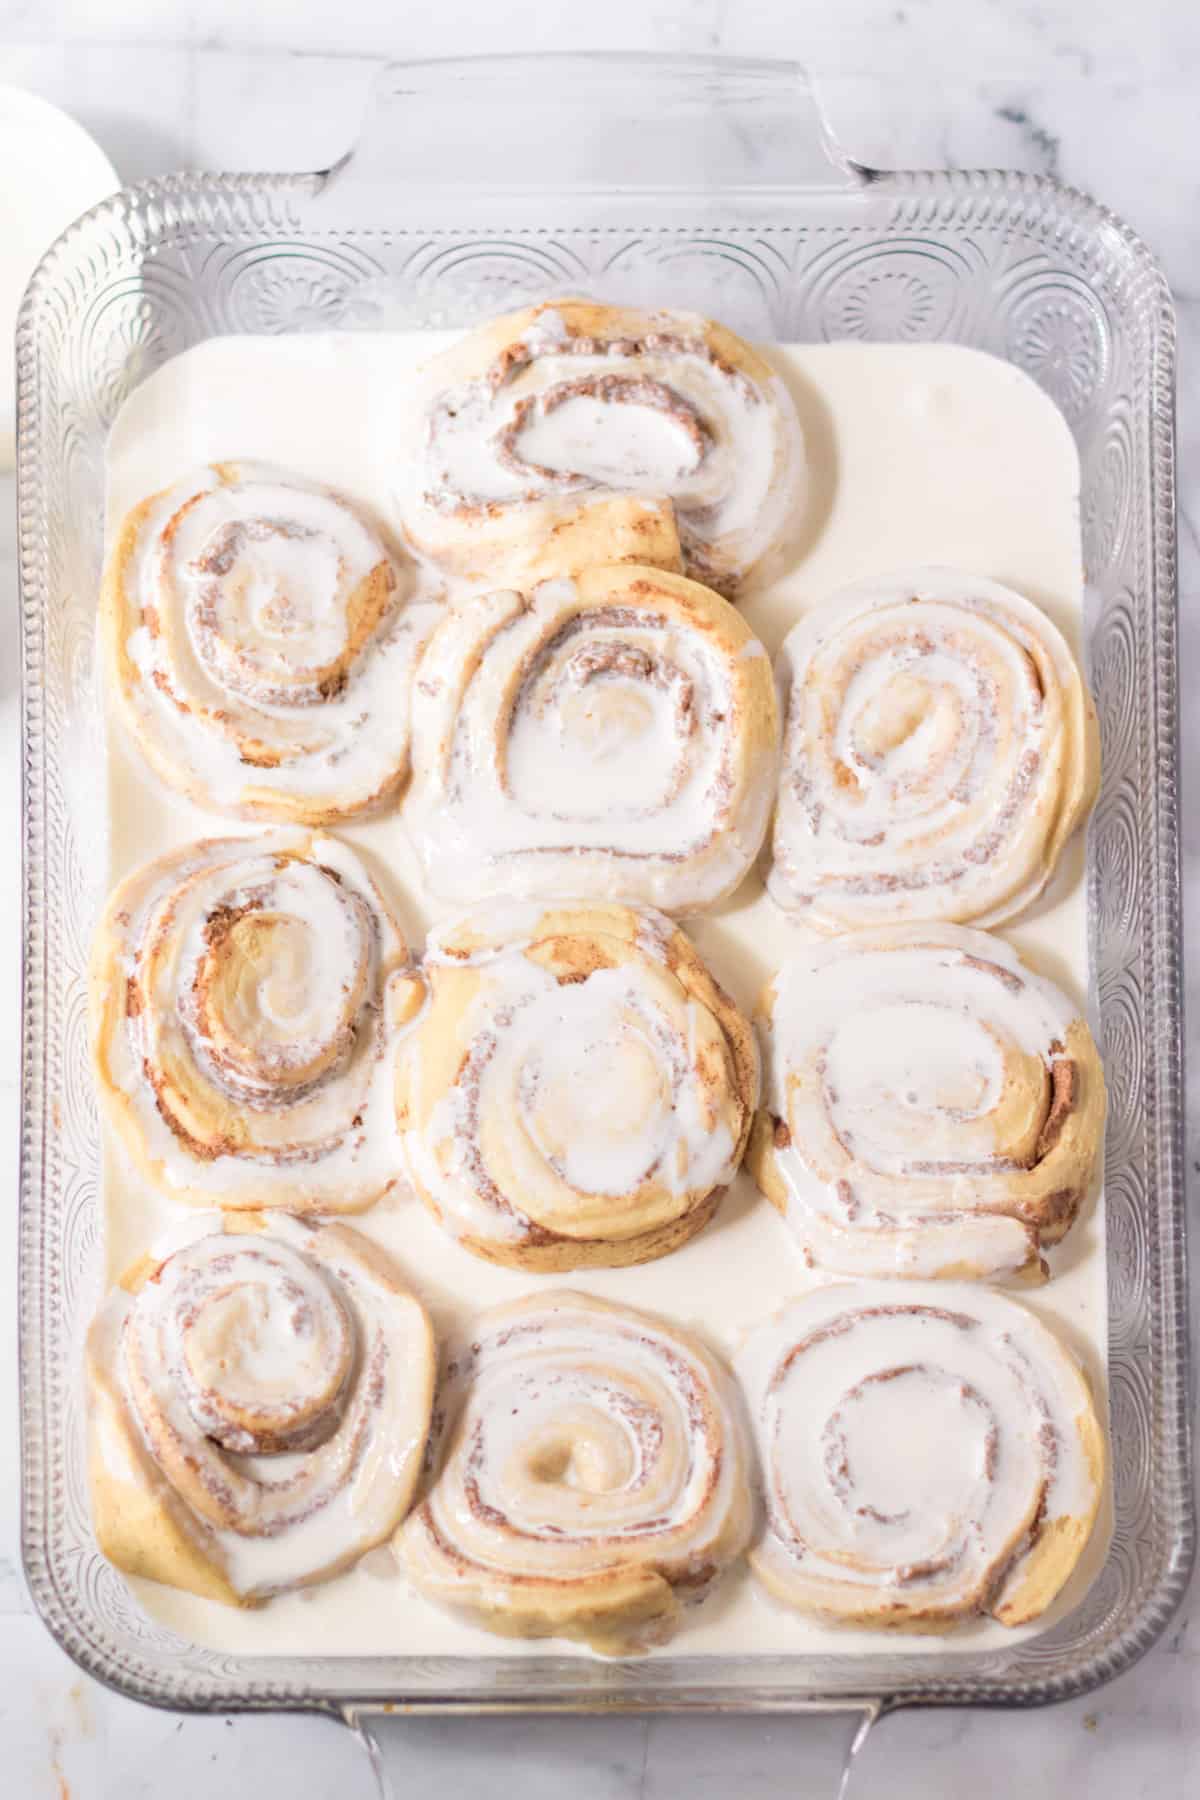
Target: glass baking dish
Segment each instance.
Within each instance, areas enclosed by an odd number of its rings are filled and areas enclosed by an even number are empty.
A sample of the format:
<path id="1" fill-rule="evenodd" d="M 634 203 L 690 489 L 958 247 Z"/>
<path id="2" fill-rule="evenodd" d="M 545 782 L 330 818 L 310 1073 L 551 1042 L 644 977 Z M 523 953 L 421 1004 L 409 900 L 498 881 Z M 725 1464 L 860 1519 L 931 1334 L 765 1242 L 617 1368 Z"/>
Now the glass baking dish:
<path id="1" fill-rule="evenodd" d="M 1192 1556 L 1181 1125 L 1182 1094 L 1176 726 L 1173 311 L 1162 273 L 1148 252 L 1113 214 L 1051 181 L 997 172 L 880 173 L 851 163 L 833 144 L 798 67 L 689 58 L 492 58 L 392 67 L 378 83 L 360 146 L 332 170 L 309 175 L 180 175 L 124 191 L 80 220 L 46 256 L 27 294 L 18 332 L 20 549 L 24 638 L 25 887 L 21 1299 L 25 1565 L 35 1602 L 58 1641 L 88 1671 L 139 1699 L 187 1709 L 317 1707 L 354 1720 L 385 1710 L 839 1710 L 857 1720 L 905 1703 L 1036 1703 L 1080 1693 L 1117 1674 L 1154 1641 L 1183 1592 Z M 998 353 L 1030 373 L 1063 409 L 1080 447 L 1089 665 L 1103 726 L 1104 782 L 1087 849 L 1091 959 L 1111 1095 L 1106 1160 L 1114 1537 L 1104 1569 L 1075 1611 L 1037 1638 L 987 1653 L 690 1657 L 612 1663 L 572 1658 L 237 1658 L 181 1641 L 140 1613 L 122 1580 L 97 1554 L 89 1528 L 79 1381 L 80 1335 L 97 1296 L 100 1233 L 98 1127 L 86 1056 L 85 967 L 103 817 L 94 644 L 106 433 L 123 398 L 164 359 L 217 333 L 468 326 L 496 312 L 565 291 L 702 310 L 753 339 L 950 339 Z"/>

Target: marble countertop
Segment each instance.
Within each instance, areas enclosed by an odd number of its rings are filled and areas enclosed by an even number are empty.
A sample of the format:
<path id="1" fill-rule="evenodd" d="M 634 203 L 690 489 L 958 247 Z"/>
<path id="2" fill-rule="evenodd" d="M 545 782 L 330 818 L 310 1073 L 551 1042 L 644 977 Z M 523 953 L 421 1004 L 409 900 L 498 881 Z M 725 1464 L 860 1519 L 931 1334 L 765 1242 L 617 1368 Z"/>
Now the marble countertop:
<path id="1" fill-rule="evenodd" d="M 1200 78 L 1200 11 L 1191 0 L 1141 0 L 1137 7 L 1097 7 L 1092 0 L 847 0 L 820 9 L 773 0 L 611 0 L 595 13 L 513 0 L 504 8 L 453 0 L 411 13 L 365 0 L 260 0 L 252 11 L 236 0 L 163 8 L 152 0 L 0 0 L 0 79 L 44 93 L 84 122 L 128 181 L 180 167 L 310 168 L 328 165 L 353 139 L 372 72 L 387 58 L 535 48 L 683 50 L 800 57 L 815 71 L 837 134 L 858 159 L 883 166 L 1007 166 L 1042 172 L 1089 191 L 1124 215 L 1159 254 L 1174 288 L 1180 323 L 1180 575 L 1182 692 L 1200 671 L 1200 167 L 1195 120 Z M 14 1268 L 0 1258 L 0 1789 L 20 1800 L 208 1800 L 286 1791 L 290 1800 L 368 1800 L 378 1789 L 363 1749 L 342 1726 L 312 1718 L 187 1718 L 138 1707 L 91 1683 L 60 1653 L 31 1611 L 19 1571 Z M 1102 1800 L 1173 1800 L 1200 1788 L 1200 1605 L 1195 1588 L 1161 1642 L 1133 1671 L 1081 1702 L 1026 1715 L 958 1711 L 900 1714 L 872 1735 L 854 1769 L 848 1800 L 928 1800 L 929 1795 L 991 1800 L 1085 1792 Z M 493 1794 L 502 1762 L 505 1784 L 535 1797 L 568 1791 L 574 1800 L 800 1800 L 833 1790 L 809 1785 L 796 1758 L 805 1720 L 661 1719 L 408 1721 L 402 1793 L 437 1791 L 450 1800 Z M 0 833 L 17 844 L 19 795 L 14 483 L 1 478 L 0 499 Z M 8 1168 L 16 1170 L 19 1049 L 18 859 L 0 861 L 0 912 L 13 953 L 0 967 L 0 1124 Z M 1200 1016 L 1194 971 L 1200 942 L 1200 814 L 1184 806 L 1190 1017 Z M 1191 1193 L 1200 1192 L 1200 1058 L 1193 1058 L 1187 1150 Z M 1184 784 L 1200 777 L 1200 707 L 1183 717 Z"/>

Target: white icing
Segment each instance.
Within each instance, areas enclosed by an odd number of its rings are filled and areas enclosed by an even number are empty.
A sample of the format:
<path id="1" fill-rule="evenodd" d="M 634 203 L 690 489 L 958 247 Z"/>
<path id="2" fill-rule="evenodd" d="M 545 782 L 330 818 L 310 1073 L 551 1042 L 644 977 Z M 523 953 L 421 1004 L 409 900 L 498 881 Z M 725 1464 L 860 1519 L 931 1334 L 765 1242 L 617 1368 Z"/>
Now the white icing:
<path id="1" fill-rule="evenodd" d="M 254 1233 L 224 1234 L 219 1215 L 201 1214 L 175 1235 L 162 1270 L 133 1296 L 118 1287 L 91 1329 L 90 1351 L 121 1397 L 133 1432 L 169 1487 L 170 1475 L 156 1454 L 156 1428 L 189 1460 L 194 1477 L 234 1510 L 236 1530 L 191 1511 L 191 1530 L 239 1595 L 261 1597 L 306 1581 L 379 1541 L 396 1523 L 399 1495 L 415 1484 L 429 1423 L 433 1349 L 419 1303 L 383 1282 L 346 1235 L 279 1214 Z M 311 1419 L 316 1443 L 263 1455 L 235 1433 L 224 1443 L 226 1406 L 255 1408 L 281 1430 Z M 119 1480 L 131 1478 L 128 1452 L 110 1426 L 98 1443 L 105 1464 Z M 133 1369 L 148 1387 L 160 1426 L 153 1427 L 131 1385 Z"/>
<path id="2" fill-rule="evenodd" d="M 464 602 L 445 615 L 427 646 L 417 674 L 413 708 L 413 784 L 403 811 L 432 891 L 448 901 L 469 902 L 488 895 L 548 895 L 633 898 L 675 910 L 709 904 L 736 886 L 756 856 L 766 829 L 775 774 L 773 757 L 764 753 L 746 770 L 738 756 L 750 707 L 765 702 L 749 685 L 742 658 L 750 638 L 740 620 L 729 620 L 729 649 L 657 594 L 638 599 L 616 576 L 610 602 L 583 606 L 572 581 L 544 582 L 529 600 L 504 592 Z"/>
<path id="3" fill-rule="evenodd" d="M 775 1161 L 788 1190 L 787 1222 L 820 1267 L 861 1275 L 936 1276 L 941 1268 L 967 1263 L 998 1275 L 1021 1268 L 1036 1248 L 1036 1237 L 1019 1219 L 984 1210 L 1002 1204 L 1014 1170 L 996 1131 L 1017 1131 L 1026 1120 L 995 1122 L 1014 1051 L 1042 1061 L 1048 1073 L 1053 1045 L 1061 1046 L 1079 1011 L 1064 993 L 1029 969 L 1003 940 L 961 927 L 900 927 L 879 940 L 856 933 L 799 950 L 775 978 L 765 1064 L 766 1105 L 789 1126 L 790 1141 L 776 1148 Z"/>
<path id="4" fill-rule="evenodd" d="M 506 946 L 495 943 L 496 919 L 487 913 L 488 949 L 458 958 L 442 948 L 448 925 L 433 942 L 428 960 L 436 966 L 475 967 L 483 978 L 459 1033 L 462 1055 L 456 1080 L 436 1101 L 426 1126 L 414 1124 L 401 1137 L 411 1176 L 432 1200 L 445 1224 L 460 1235 L 518 1240 L 536 1223 L 549 1225 L 571 1209 L 571 1195 L 621 1197 L 647 1184 L 683 1200 L 728 1184 L 737 1169 L 738 1113 L 730 1094 L 708 1074 L 719 1029 L 707 1010 L 687 994 L 662 964 L 659 943 L 653 960 L 594 970 L 584 981 L 561 984 L 553 972 L 525 956 L 527 940 Z M 408 1032 L 400 1048 L 412 1113 L 420 1111 L 428 1080 L 420 1032 Z M 530 932 L 541 912 L 530 920 L 518 911 L 513 922 Z"/>
<path id="5" fill-rule="evenodd" d="M 333 693 L 318 691 L 313 675 L 342 656 L 347 646 L 348 599 L 379 564 L 393 565 L 380 539 L 345 503 L 323 488 L 266 465 L 236 464 L 236 481 L 223 484 L 211 467 L 187 476 L 157 498 L 140 525 L 126 586 L 136 618 L 155 617 L 156 631 L 137 623 L 125 639 L 126 653 L 140 677 L 126 697 L 184 785 L 204 803 L 225 812 L 271 804 L 263 795 L 352 811 L 376 797 L 407 765 L 409 727 L 408 696 L 413 662 L 439 611 L 412 565 L 392 575 L 400 590 L 385 618 L 351 663 L 345 684 Z M 246 761 L 245 744 L 262 744 L 278 761 L 271 768 Z M 214 575 L 198 565 L 217 549 L 228 566 Z"/>
<path id="6" fill-rule="evenodd" d="M 804 451 L 794 407 L 785 385 L 773 374 L 761 385 L 744 373 L 721 368 L 703 346 L 704 321 L 687 313 L 645 315 L 651 341 L 631 354 L 632 346 L 572 352 L 561 318 L 547 311 L 522 335 L 530 359 L 497 383 L 484 376 L 449 386 L 436 366 L 415 397 L 405 396 L 409 441 L 400 459 L 399 511 L 419 523 L 423 510 L 447 514 L 461 507 L 494 509 L 550 502 L 569 508 L 612 491 L 668 497 L 674 502 L 682 543 L 700 575 L 713 560 L 735 577 L 755 564 L 780 535 L 790 513 L 798 508 Z M 632 384 L 619 399 L 579 394 L 556 401 L 560 388 L 615 379 Z M 501 454 L 507 435 L 518 461 Z"/>
<path id="7" fill-rule="evenodd" d="M 1016 368 L 958 345 L 845 343 L 788 346 L 768 352 L 794 389 L 813 451 L 813 513 L 802 556 L 776 580 L 743 593 L 739 608 L 772 656 L 801 614 L 851 581 L 932 559 L 997 577 L 1039 600 L 1080 652 L 1082 583 L 1077 507 L 1080 471 L 1068 428 L 1044 394 Z M 169 361 L 135 390 L 112 430 L 108 456 L 110 526 L 174 470 L 238 453 L 291 467 L 359 499 L 378 517 L 390 507 L 396 455 L 396 397 L 423 362 L 453 341 L 447 332 L 370 332 L 210 340 Z M 310 1592 L 280 1595 L 266 1608 L 240 1612 L 135 1579 L 136 1604 L 170 1628 L 223 1654 L 544 1657 L 546 1643 L 491 1636 L 462 1616 L 431 1604 L 401 1579 L 383 1582 L 365 1565 Z M 740 1172 L 713 1223 L 674 1254 L 636 1268 L 575 1271 L 571 1285 L 684 1322 L 729 1356 L 745 1331 L 820 1279 L 806 1268 L 786 1224 Z M 712 1604 L 690 1615 L 666 1655 L 801 1655 L 821 1670 L 832 1656 L 1010 1654 L 1072 1609 L 1103 1562 L 1108 1538 L 1107 1512 L 1076 1579 L 1042 1624 L 1012 1632 L 987 1620 L 951 1638 L 830 1628 L 772 1602 L 742 1562 L 729 1569 Z M 355 1217 L 355 1227 L 388 1248 L 420 1286 L 446 1335 L 463 1333 L 482 1308 L 513 1300 L 547 1280 L 471 1257 L 420 1203 L 394 1200 Z M 747 1012 L 800 942 L 797 924 L 769 900 L 753 872 L 730 900 L 687 926 L 709 966 Z M 1104 1381 L 1106 1314 L 1104 1205 L 1099 1205 L 1050 1254 L 1054 1278 L 1032 1294 L 1032 1309 L 1082 1348 L 1099 1393 Z M 110 753 L 112 870 L 118 876 L 167 845 L 200 836 L 205 819 L 147 779 L 115 733 Z M 1081 846 L 1071 846 L 1063 876 L 1008 934 L 1026 957 L 1082 995 L 1088 988 L 1087 933 Z M 114 1275 L 136 1258 L 178 1209 L 111 1159 L 104 1172 L 106 1258 Z M 406 896 L 405 924 L 414 936 L 438 920 L 397 810 L 344 830 L 394 875 Z M 534 929 L 539 909 L 496 902 L 507 938 Z M 554 1657 L 587 1655 L 581 1646 L 555 1643 Z"/>
<path id="8" fill-rule="evenodd" d="M 452 967 L 472 967 L 490 963 L 524 951 L 535 935 L 547 909 L 538 901 L 501 898 L 489 903 L 479 916 L 479 942 L 468 951 L 459 946 L 464 920 L 458 917 L 429 919 L 423 963 Z"/>
<path id="9" fill-rule="evenodd" d="M 1031 1536 L 1070 1516 L 1090 1521 L 1096 1503 L 1097 1475 L 1088 1462 L 1078 1430 L 1088 1407 L 1086 1388 L 1075 1362 L 1023 1307 L 985 1288 L 947 1284 L 913 1289 L 858 1283 L 821 1290 L 794 1302 L 752 1335 L 736 1360 L 758 1442 L 768 1517 L 757 1554 L 780 1573 L 797 1605 L 923 1606 L 932 1604 L 977 1611 L 996 1595 L 993 1574 L 1015 1577 Z"/>
<path id="10" fill-rule="evenodd" d="M 700 457 L 692 438 L 672 418 L 636 404 L 618 409 L 593 398 L 583 396 L 569 400 L 550 413 L 535 412 L 517 435 L 516 446 L 522 458 L 560 473 L 581 475 L 593 486 L 637 493 L 670 491 L 696 472 Z"/>
<path id="11" fill-rule="evenodd" d="M 923 567 L 856 584 L 809 612 L 788 634 L 779 657 L 778 676 L 787 720 L 769 891 L 782 907 L 800 910 L 813 928 L 834 931 L 915 918 L 969 919 L 983 926 L 1019 913 L 1045 886 L 1065 793 L 1074 796 L 1083 744 L 1078 669 L 1064 639 L 1042 610 L 1013 590 L 953 569 Z"/>
<path id="12" fill-rule="evenodd" d="M 668 1323 L 622 1308 L 602 1307 L 583 1294 L 560 1290 L 486 1314 L 473 1324 L 469 1338 L 451 1348 L 439 1394 L 444 1452 L 428 1498 L 401 1539 L 422 1534 L 424 1513 L 453 1558 L 466 1557 L 485 1578 L 542 1577 L 566 1582 L 643 1564 L 673 1578 L 717 1574 L 748 1537 L 747 1469 L 736 1399 L 722 1369 Z"/>
<path id="13" fill-rule="evenodd" d="M 125 919 L 113 922 L 125 947 L 124 974 L 134 976 L 157 944 L 149 1003 L 132 1019 L 123 1013 L 103 1045 L 110 1072 L 168 1186 L 233 1199 L 253 1188 L 264 1200 L 299 1192 L 335 1207 L 386 1189 L 397 1173 L 384 988 L 405 947 L 354 853 L 331 837 L 283 830 L 255 840 L 206 840 L 159 868 L 150 867 L 124 900 Z M 192 992 L 207 949 L 206 927 L 217 908 L 246 906 L 284 923 L 282 954 L 231 1000 L 224 1022 L 231 1042 L 219 1049 L 196 1013 Z M 183 1065 L 245 1108 L 249 1139 L 239 1152 L 204 1159 L 191 1151 L 165 1120 L 145 1071 L 147 1060 L 158 1069 Z"/>

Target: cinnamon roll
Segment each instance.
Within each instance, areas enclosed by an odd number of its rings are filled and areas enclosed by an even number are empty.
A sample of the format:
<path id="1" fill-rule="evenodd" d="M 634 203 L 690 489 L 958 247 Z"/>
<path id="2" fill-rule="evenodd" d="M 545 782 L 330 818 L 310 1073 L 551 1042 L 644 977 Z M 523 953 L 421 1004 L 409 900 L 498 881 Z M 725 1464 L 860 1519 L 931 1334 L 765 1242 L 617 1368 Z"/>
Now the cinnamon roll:
<path id="1" fill-rule="evenodd" d="M 1022 911 L 1046 886 L 1063 846 L 1090 812 L 1099 782 L 1099 738 L 1093 703 L 1066 642 L 1042 610 L 998 583 L 950 569 L 926 568 L 859 583 L 812 610 L 788 634 L 777 666 L 787 711 L 769 890 L 776 901 L 820 931 L 831 932 L 923 919 L 996 924 Z"/>
<path id="2" fill-rule="evenodd" d="M 129 875 L 114 891 L 96 935 L 90 974 L 95 1068 L 108 1114 L 143 1172 L 175 1198 L 230 1208 L 288 1207 L 298 1211 L 349 1211 L 365 1207 L 387 1190 L 397 1174 L 388 1057 L 393 976 L 408 964 L 405 943 L 380 894 L 353 852 L 333 838 L 293 829 L 257 839 L 206 840 L 170 852 Z"/>
<path id="3" fill-rule="evenodd" d="M 749 869 L 762 843 L 772 802 L 778 745 L 777 709 L 769 660 L 739 614 L 716 594 L 679 575 L 643 567 L 609 565 L 537 586 L 528 596 L 511 591 L 476 597 L 443 614 L 420 661 L 414 692 L 414 781 L 404 812 L 432 891 L 462 904 L 489 896 L 620 897 L 675 910 L 700 908 L 731 892 Z"/>
<path id="4" fill-rule="evenodd" d="M 432 1406 L 435 1349 L 426 1313 L 375 1245 L 348 1228 L 277 1214 L 239 1218 L 194 1236 L 159 1263 L 146 1258 L 109 1297 L 90 1330 L 88 1345 L 93 1511 L 103 1554 L 123 1570 L 233 1604 L 254 1604 L 281 1590 L 325 1579 L 392 1534 L 409 1507 L 422 1466 Z"/>
<path id="5" fill-rule="evenodd" d="M 765 995 L 766 1092 L 746 1164 L 817 1267 L 855 1275 L 960 1278 L 1015 1274 L 1037 1281 L 1045 1272 L 1039 1249 L 1066 1234 L 1087 1191 L 1098 1158 L 1105 1112 L 1105 1089 L 1099 1052 L 1074 1003 L 998 938 L 961 927 L 910 925 L 854 934 L 803 949 L 780 971 Z"/>
<path id="6" fill-rule="evenodd" d="M 136 506 L 121 525 L 106 569 L 101 605 L 110 681 L 141 752 L 159 777 L 203 806 L 249 818 L 316 825 L 359 812 L 393 797 L 408 774 L 410 669 L 432 609 L 404 605 L 396 567 L 376 532 L 344 498 L 293 474 L 255 463 L 222 463 L 202 468 Z"/>
<path id="7" fill-rule="evenodd" d="M 596 541 L 615 535 L 621 548 L 600 558 L 652 561 L 637 548 L 639 495 L 672 503 L 688 574 L 729 593 L 774 544 L 800 500 L 804 461 L 801 433 L 790 395 L 770 366 L 734 333 L 697 315 L 606 306 L 567 298 L 497 319 L 430 363 L 422 390 L 423 406 L 410 427 L 399 501 L 406 532 L 416 547 L 450 569 L 493 585 L 528 583 L 541 545 L 552 542 L 559 571 L 595 560 Z"/>
<path id="8" fill-rule="evenodd" d="M 765 1529 L 749 1555 L 755 1574 L 778 1599 L 806 1614 L 860 1626 L 941 1632 L 985 1614 L 1013 1627 L 1040 1617 L 1063 1587 L 1087 1544 L 1097 1514 L 1105 1468 L 1104 1439 L 1087 1383 L 1071 1354 L 1026 1308 L 986 1288 L 933 1287 L 903 1290 L 869 1284 L 820 1288 L 791 1304 L 751 1336 L 735 1364 L 755 1422 L 766 1503 Z"/>
<path id="9" fill-rule="evenodd" d="M 492 1262 L 541 1271 L 635 1264 L 666 1255 L 706 1225 L 742 1157 L 758 1092 L 758 1056 L 750 1026 L 714 981 L 687 938 L 660 915 L 614 905 L 542 908 L 509 904 L 446 925 L 430 936 L 423 968 L 424 1007 L 400 1044 L 397 1065 L 397 1113 L 404 1157 L 413 1184 L 438 1220 L 471 1252 Z"/>
<path id="10" fill-rule="evenodd" d="M 402 1564 L 420 1590 L 503 1635 L 581 1639 L 601 1654 L 628 1654 L 665 1641 L 679 1625 L 683 1603 L 699 1600 L 749 1540 L 752 1516 L 744 1448 L 732 1383 L 719 1361 L 691 1336 L 659 1319 L 585 1295 L 563 1290 L 510 1302 L 483 1315 L 450 1357 L 438 1398 L 445 1422 L 432 1488 L 399 1533 L 396 1545 Z"/>

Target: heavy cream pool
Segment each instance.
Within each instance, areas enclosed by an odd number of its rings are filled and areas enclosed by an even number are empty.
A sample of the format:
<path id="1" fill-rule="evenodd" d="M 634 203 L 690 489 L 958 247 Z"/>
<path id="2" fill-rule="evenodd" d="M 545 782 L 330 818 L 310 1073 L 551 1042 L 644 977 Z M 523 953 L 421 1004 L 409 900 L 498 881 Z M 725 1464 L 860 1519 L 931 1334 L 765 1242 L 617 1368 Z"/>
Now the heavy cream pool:
<path id="1" fill-rule="evenodd" d="M 1084 605 L 1075 445 L 1060 414 L 1028 378 L 1001 361 L 957 346 L 842 345 L 782 346 L 768 352 L 792 390 L 805 433 L 811 480 L 789 567 L 742 596 L 741 609 L 772 655 L 800 613 L 846 583 L 903 566 L 944 562 L 1008 584 L 1040 603 L 1080 651 Z M 270 461 L 344 490 L 388 526 L 395 484 L 394 422 L 407 377 L 449 339 L 434 333 L 218 339 L 177 357 L 134 393 L 112 430 L 108 468 L 108 524 L 196 464 L 227 458 Z M 525 1655 L 549 1647 L 494 1637 L 438 1610 L 409 1587 L 385 1549 L 340 1578 L 243 1613 L 144 1581 L 133 1582 L 145 1610 L 182 1634 L 233 1653 Z M 740 1175 L 710 1226 L 678 1253 L 638 1268 L 579 1273 L 570 1284 L 683 1322 L 730 1356 L 748 1328 L 814 1283 L 783 1221 Z M 445 1336 L 475 1312 L 555 1280 L 484 1264 L 459 1247 L 413 1197 L 399 1193 L 353 1221 L 392 1252 Z M 821 1627 L 780 1609 L 738 1567 L 661 1654 L 893 1652 L 897 1638 Z M 1052 1280 L 1025 1301 L 1080 1353 L 1097 1393 L 1103 1393 L 1106 1346 L 1105 1220 L 1101 1202 L 1088 1206 L 1063 1244 L 1049 1252 Z M 110 879 L 155 853 L 198 836 L 246 828 L 201 812 L 157 785 L 109 724 Z M 685 924 L 716 975 L 746 1009 L 797 943 L 799 928 L 772 904 L 753 874 L 729 901 Z M 1090 993 L 1082 845 L 1071 844 L 1049 892 L 1002 936 L 1081 1001 Z M 381 878 L 414 947 L 434 918 L 397 810 L 342 829 Z M 167 1231 L 178 1207 L 154 1195 L 111 1151 L 105 1181 L 107 1270 L 112 1279 Z M 1110 1531 L 1104 1516 L 1081 1565 L 1050 1615 L 1018 1635 L 984 1623 L 945 1639 L 905 1638 L 912 1651 L 994 1649 L 1044 1629 L 1077 1601 L 1102 1562 Z"/>

